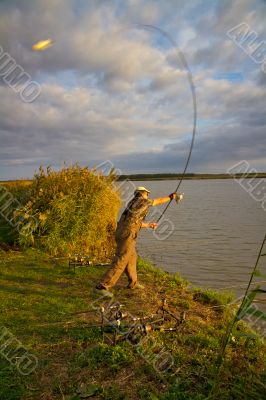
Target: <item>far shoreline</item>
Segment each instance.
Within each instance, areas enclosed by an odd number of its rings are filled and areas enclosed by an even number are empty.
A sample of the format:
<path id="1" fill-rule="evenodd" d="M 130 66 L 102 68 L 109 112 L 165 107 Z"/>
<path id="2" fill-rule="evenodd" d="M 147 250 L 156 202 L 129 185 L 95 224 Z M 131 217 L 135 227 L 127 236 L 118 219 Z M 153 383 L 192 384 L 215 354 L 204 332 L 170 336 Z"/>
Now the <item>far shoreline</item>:
<path id="1" fill-rule="evenodd" d="M 214 179 L 245 179 L 266 178 L 266 172 L 262 172 L 258 173 L 236 174 L 233 175 L 229 174 L 199 174 L 189 173 L 184 175 L 183 180 L 204 180 L 209 179 L 207 180 Z M 118 181 L 128 180 L 135 181 L 144 181 L 167 180 L 177 180 L 182 178 L 182 174 L 169 174 L 137 174 L 121 175 L 118 177 Z"/>
<path id="2" fill-rule="evenodd" d="M 224 173 L 218 174 L 205 174 L 207 173 L 200 174 L 192 173 L 188 173 L 183 176 L 182 174 L 167 173 L 151 174 L 130 174 L 120 175 L 117 177 L 117 181 L 122 181 L 126 180 L 135 181 L 152 181 L 175 180 L 183 179 L 186 180 L 210 180 L 233 179 L 266 179 L 266 172 L 258 172 L 254 173 L 222 174 Z M 0 184 L 14 184 L 18 182 L 23 182 L 26 184 L 32 182 L 32 180 L 27 178 L 21 179 L 0 180 Z"/>

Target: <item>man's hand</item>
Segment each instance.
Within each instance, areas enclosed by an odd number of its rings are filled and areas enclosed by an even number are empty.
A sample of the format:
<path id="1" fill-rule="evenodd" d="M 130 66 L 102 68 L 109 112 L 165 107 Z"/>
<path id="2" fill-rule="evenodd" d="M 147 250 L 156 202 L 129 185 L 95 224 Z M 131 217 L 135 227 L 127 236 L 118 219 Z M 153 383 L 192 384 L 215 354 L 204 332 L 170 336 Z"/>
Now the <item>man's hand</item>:
<path id="1" fill-rule="evenodd" d="M 154 222 L 150 222 L 149 224 L 149 228 L 154 229 L 156 229 L 158 227 L 158 223 Z"/>
<path id="2" fill-rule="evenodd" d="M 170 199 L 173 200 L 174 200 L 175 198 L 176 202 L 178 202 L 182 201 L 184 197 L 184 193 L 178 194 L 175 192 L 173 194 L 172 192 L 169 196 Z"/>
<path id="3" fill-rule="evenodd" d="M 170 199 L 172 200 L 176 199 L 177 195 L 177 194 L 175 191 L 173 194 L 172 192 L 169 196 Z"/>
<path id="4" fill-rule="evenodd" d="M 141 227 L 143 228 L 147 228 L 156 229 L 158 225 L 157 223 L 153 222 L 142 222 L 142 223 Z"/>

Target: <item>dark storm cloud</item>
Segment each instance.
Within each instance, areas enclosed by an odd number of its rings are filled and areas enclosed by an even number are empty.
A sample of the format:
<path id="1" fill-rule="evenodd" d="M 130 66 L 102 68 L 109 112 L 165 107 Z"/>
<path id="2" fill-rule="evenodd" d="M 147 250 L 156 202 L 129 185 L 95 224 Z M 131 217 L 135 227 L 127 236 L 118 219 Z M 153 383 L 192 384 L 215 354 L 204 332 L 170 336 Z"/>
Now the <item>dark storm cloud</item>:
<path id="1" fill-rule="evenodd" d="M 193 156 L 189 170 L 191 172 L 206 172 L 210 171 L 210 165 L 213 165 L 212 172 L 221 172 L 221 166 L 224 166 L 224 171 L 239 161 L 243 160 L 243 155 L 249 155 L 245 159 L 252 164 L 254 159 L 264 159 L 266 152 L 265 129 L 257 129 L 251 136 L 249 132 L 249 128 L 242 130 L 241 134 L 233 135 L 234 130 L 221 125 L 215 132 L 215 140 L 213 137 L 213 132 L 209 132 L 196 139 Z M 115 157 L 113 160 L 116 166 L 126 173 L 131 170 L 137 173 L 150 171 L 155 172 L 161 171 L 168 172 L 182 172 L 188 155 L 190 142 L 169 144 L 160 152 L 135 153 L 125 156 Z M 141 158 L 141 165 L 139 161 Z"/>

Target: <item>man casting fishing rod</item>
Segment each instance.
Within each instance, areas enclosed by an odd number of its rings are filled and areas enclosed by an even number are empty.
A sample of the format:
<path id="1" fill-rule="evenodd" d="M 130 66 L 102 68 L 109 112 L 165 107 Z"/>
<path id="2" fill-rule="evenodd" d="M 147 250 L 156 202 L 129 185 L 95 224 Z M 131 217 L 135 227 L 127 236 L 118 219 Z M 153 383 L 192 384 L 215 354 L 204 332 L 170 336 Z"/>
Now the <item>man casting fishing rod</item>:
<path id="1" fill-rule="evenodd" d="M 136 245 L 136 241 L 138 233 L 141 228 L 149 228 L 156 229 L 158 225 L 156 222 L 144 222 L 150 206 L 155 206 L 163 204 L 173 199 L 182 200 L 183 195 L 178 195 L 175 192 L 165 197 L 153 199 L 149 199 L 149 195 L 150 191 L 144 187 L 138 187 L 134 193 L 134 197 L 127 205 L 117 225 L 115 236 L 117 246 L 115 255 L 110 268 L 105 274 L 96 288 L 105 295 L 111 297 L 114 295 L 108 290 L 114 286 L 123 272 L 125 271 L 129 282 L 127 287 L 130 289 L 141 288 L 145 288 L 137 282 L 137 273 L 136 264 L 137 260 Z"/>

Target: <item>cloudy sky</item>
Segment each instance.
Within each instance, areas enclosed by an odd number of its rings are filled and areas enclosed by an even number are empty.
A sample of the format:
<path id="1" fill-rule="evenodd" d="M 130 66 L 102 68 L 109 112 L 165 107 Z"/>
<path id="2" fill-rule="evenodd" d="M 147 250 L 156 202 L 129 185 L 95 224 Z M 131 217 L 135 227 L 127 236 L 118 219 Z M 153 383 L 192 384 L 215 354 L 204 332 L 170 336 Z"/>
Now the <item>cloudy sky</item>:
<path id="1" fill-rule="evenodd" d="M 186 71 L 174 42 L 184 55 L 192 74 L 197 96 L 198 120 L 195 144 L 189 168 L 189 172 L 224 172 L 231 166 L 246 159 L 255 170 L 266 171 L 266 50 L 260 61 L 252 59 L 250 54 L 261 42 L 266 41 L 266 2 L 262 0 L 167 0 L 163 1 L 139 0 L 1 0 L 0 5 L 0 50 L 9 54 L 15 61 L 41 88 L 40 95 L 32 102 L 24 102 L 20 92 L 7 85 L 0 53 L 0 179 L 31 177 L 40 164 L 60 168 L 64 162 L 93 166 L 108 160 L 124 173 L 149 172 L 181 172 L 184 167 L 191 139 L 193 124 L 193 103 Z M 228 36 L 226 32 L 243 22 L 258 36 L 246 52 L 238 46 Z M 31 47 L 37 40 L 51 38 L 55 41 L 53 46 L 42 52 L 32 52 Z M 159 28 L 168 33 L 171 41 L 155 29 Z M 143 25 L 152 25 L 156 28 L 147 28 Z"/>

